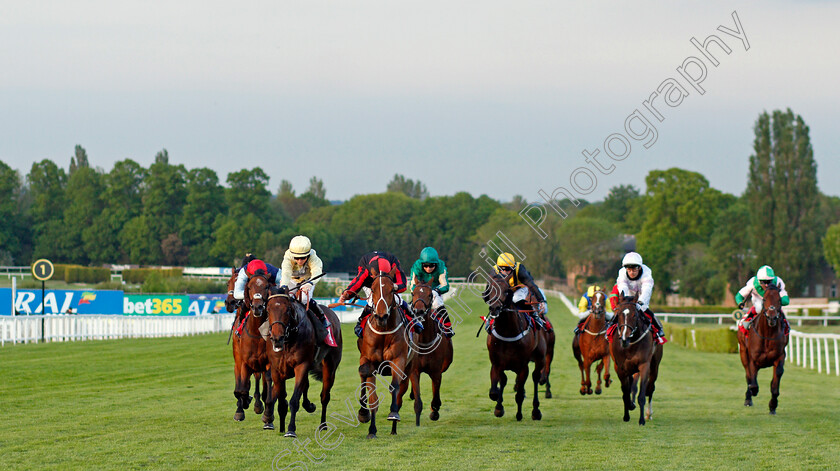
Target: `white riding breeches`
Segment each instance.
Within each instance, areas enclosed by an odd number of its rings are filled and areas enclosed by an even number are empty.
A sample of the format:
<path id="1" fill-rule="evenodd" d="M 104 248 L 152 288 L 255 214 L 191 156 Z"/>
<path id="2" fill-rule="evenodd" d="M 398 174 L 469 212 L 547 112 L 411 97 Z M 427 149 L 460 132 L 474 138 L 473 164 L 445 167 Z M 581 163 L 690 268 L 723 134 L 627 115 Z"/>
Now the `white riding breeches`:
<path id="1" fill-rule="evenodd" d="M 433 300 L 432 303 L 432 309 L 438 309 L 444 306 L 444 304 L 442 296 L 435 291 L 432 291 Z"/>
<path id="2" fill-rule="evenodd" d="M 529 292 L 528 288 L 526 287 L 521 287 L 514 292 L 512 300 L 515 303 L 523 301 L 527 299 Z"/>

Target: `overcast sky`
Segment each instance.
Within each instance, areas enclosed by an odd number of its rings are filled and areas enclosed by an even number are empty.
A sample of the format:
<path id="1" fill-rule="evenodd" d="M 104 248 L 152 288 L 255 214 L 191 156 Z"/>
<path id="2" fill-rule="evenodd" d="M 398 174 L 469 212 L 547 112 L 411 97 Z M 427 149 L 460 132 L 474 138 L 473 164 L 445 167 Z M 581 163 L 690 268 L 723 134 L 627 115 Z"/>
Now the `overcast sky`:
<path id="1" fill-rule="evenodd" d="M 516 193 L 533 202 L 538 190 L 570 185 L 570 173 L 585 164 L 581 151 L 599 149 L 605 166 L 611 161 L 603 152 L 604 140 L 615 132 L 627 135 L 624 120 L 638 108 L 657 129 L 657 140 L 648 148 L 633 139 L 631 153 L 608 175 L 600 174 L 586 199 L 601 200 L 612 186 L 632 183 L 644 191 L 644 177 L 651 169 L 683 168 L 703 173 L 715 188 L 739 195 L 745 188 L 755 120 L 761 111 L 790 108 L 809 124 L 821 191 L 838 196 L 840 131 L 840 34 L 837 29 L 840 5 L 828 2 L 629 2 L 603 7 L 590 2 L 527 1 L 455 1 L 249 2 L 186 1 L 166 2 L 89 0 L 85 1 L 0 2 L 0 160 L 26 175 L 34 162 L 47 158 L 66 168 L 76 143 L 85 147 L 92 165 L 110 171 L 115 161 L 130 158 L 148 167 L 159 149 L 167 148 L 171 163 L 213 168 L 223 183 L 229 172 L 259 166 L 269 174 L 272 193 L 287 178 L 302 192 L 313 174 L 324 180 L 328 199 L 346 199 L 355 194 L 382 191 L 395 172 L 424 182 L 432 195 L 450 195 L 462 190 L 507 201 Z M 656 104 L 664 121 L 656 121 L 643 104 L 668 77 L 680 81 L 689 93 L 677 107 Z M 676 70 L 690 55 L 705 61 L 707 72 L 701 96 Z M 728 56 L 713 44 L 709 49 L 720 64 L 714 68 L 690 42 L 715 34 L 732 49 Z M 734 10 L 750 45 L 717 29 L 720 25 L 735 31 Z"/>

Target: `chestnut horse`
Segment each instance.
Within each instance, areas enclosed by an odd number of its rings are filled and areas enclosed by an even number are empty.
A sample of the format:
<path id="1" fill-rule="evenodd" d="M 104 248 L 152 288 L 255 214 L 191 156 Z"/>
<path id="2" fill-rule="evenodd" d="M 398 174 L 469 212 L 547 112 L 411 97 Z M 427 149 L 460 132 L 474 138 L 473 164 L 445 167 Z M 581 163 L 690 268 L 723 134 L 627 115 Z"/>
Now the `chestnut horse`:
<path id="1" fill-rule="evenodd" d="M 261 395 L 260 390 L 260 383 L 265 381 L 262 372 L 248 370 L 243 359 L 242 348 L 242 340 L 238 331 L 233 336 L 233 331 L 237 330 L 244 320 L 246 315 L 249 310 L 245 302 L 234 299 L 233 291 L 238 272 L 233 266 L 231 276 L 227 284 L 228 290 L 225 305 L 227 312 L 237 312 L 231 330 L 232 346 L 234 361 L 235 385 L 234 394 L 237 400 L 237 409 L 234 416 L 235 421 L 242 421 L 245 417 L 244 410 L 248 408 L 252 399 L 249 394 L 250 388 L 250 377 L 252 373 L 255 379 L 254 390 L 254 413 L 261 414 L 264 409 L 263 404 L 266 399 L 267 390 L 264 386 Z"/>
<path id="2" fill-rule="evenodd" d="M 573 353 L 578 363 L 581 374 L 581 382 L 580 395 L 593 394 L 590 372 L 590 368 L 593 363 L 598 362 L 596 367 L 597 379 L 595 394 L 601 394 L 602 370 L 604 371 L 604 386 L 609 387 L 611 383 L 610 372 L 610 350 L 609 343 L 604 335 L 606 331 L 606 294 L 601 290 L 597 290 L 591 298 L 590 312 L 583 325 L 582 329 L 574 338 L 572 344 Z"/>
<path id="3" fill-rule="evenodd" d="M 629 411 L 635 409 L 635 397 L 631 397 L 631 390 L 638 384 L 638 401 L 640 409 L 639 425 L 645 425 L 645 419 L 650 420 L 652 415 L 652 400 L 660 362 L 663 354 L 663 348 L 654 339 L 651 326 L 637 306 L 638 296 L 628 297 L 622 293 L 614 311 L 615 317 L 615 330 L 612 334 L 610 348 L 616 372 L 621 383 L 624 406 L 624 422 L 630 421 Z"/>
<path id="4" fill-rule="evenodd" d="M 296 437 L 296 415 L 300 405 L 301 397 L 305 395 L 309 385 L 307 374 L 322 382 L 321 402 L 322 408 L 321 420 L 318 430 L 326 429 L 326 412 L 330 397 L 330 392 L 335 380 L 337 368 L 341 360 L 342 346 L 341 332 L 337 328 L 335 339 L 339 347 L 318 346 L 314 327 L 305 307 L 294 299 L 284 290 L 273 290 L 267 301 L 267 309 L 270 333 L 268 355 L 272 380 L 272 390 L 267 407 L 269 419 L 266 425 L 272 424 L 275 403 L 279 400 L 278 410 L 281 424 L 281 432 L 285 431 L 285 418 L 287 410 L 291 411 L 288 429 L 285 433 L 285 437 Z M 286 379 L 295 378 L 294 390 L 287 404 L 286 397 Z M 339 319 L 331 309 L 322 307 L 326 316 L 333 325 L 339 325 Z"/>
<path id="5" fill-rule="evenodd" d="M 412 371 L 412 361 L 416 355 L 410 345 L 418 343 L 416 334 L 407 332 L 408 326 L 401 310 L 395 290 L 396 266 L 387 273 L 381 273 L 373 267 L 369 272 L 372 280 L 370 301 L 373 307 L 373 312 L 365 324 L 362 336 L 357 343 L 360 354 L 359 374 L 361 379 L 362 388 L 358 418 L 361 423 L 370 422 L 368 438 L 375 438 L 377 431 L 375 419 L 379 404 L 375 382 L 378 376 L 392 376 L 389 391 L 391 395 L 391 404 L 388 420 L 392 421 L 392 435 L 396 434 L 397 424 L 400 420 L 398 394 L 402 382 L 408 380 L 408 372 Z M 414 377 L 412 383 L 415 414 L 419 415 L 422 410 L 422 403 L 420 396 L 418 372 L 413 370 Z"/>
<path id="6" fill-rule="evenodd" d="M 428 282 L 416 284 L 412 291 L 412 301 L 410 307 L 415 319 L 420 319 L 423 325 L 423 330 L 419 336 L 418 343 L 411 347 L 417 351 L 417 356 L 412 362 L 412 368 L 417 370 L 416 374 L 410 372 L 409 377 L 420 379 L 420 373 L 425 373 L 431 378 L 433 398 L 431 402 L 431 408 L 430 419 L 434 421 L 439 420 L 439 410 L 441 406 L 440 391 L 442 375 L 449 367 L 453 360 L 453 348 L 451 338 L 445 336 L 441 331 L 438 321 L 433 317 L 432 308 L 432 287 Z M 404 380 L 401 384 L 398 400 L 398 407 L 402 406 L 403 397 L 410 383 Z M 420 411 L 416 411 L 416 426 L 420 421 Z M 414 399 L 413 392 L 410 397 Z"/>
<path id="7" fill-rule="evenodd" d="M 770 284 L 765 290 L 762 310 L 753 320 L 747 335 L 739 329 L 738 336 L 741 360 L 746 373 L 747 388 L 744 406 L 753 406 L 752 397 L 757 395 L 759 391 L 757 376 L 759 369 L 773 366 L 773 377 L 770 388 L 771 396 L 769 403 L 770 414 L 775 414 L 778 402 L 780 380 L 783 374 L 786 355 L 785 348 L 789 339 L 785 332 L 782 320 L 781 301 L 779 289 L 776 285 Z"/>
<path id="8" fill-rule="evenodd" d="M 504 416 L 503 391 L 507 381 L 506 370 L 516 373 L 514 389 L 517 406 L 516 420 L 522 420 L 522 406 L 525 396 L 525 388 L 530 362 L 535 364 L 532 378 L 534 385 L 532 420 L 540 420 L 542 415 L 539 409 L 538 390 L 538 383 L 546 384 L 547 379 L 546 358 L 547 352 L 547 340 L 546 332 L 534 328 L 528 314 L 521 312 L 512 302 L 513 290 L 508 282 L 513 273 L 505 277 L 494 273 L 490 278 L 483 294 L 483 299 L 489 306 L 488 321 L 492 321 L 487 338 L 487 346 L 491 364 L 490 378 L 491 386 L 489 393 L 490 399 L 497 402 L 494 412 L 496 417 Z"/>

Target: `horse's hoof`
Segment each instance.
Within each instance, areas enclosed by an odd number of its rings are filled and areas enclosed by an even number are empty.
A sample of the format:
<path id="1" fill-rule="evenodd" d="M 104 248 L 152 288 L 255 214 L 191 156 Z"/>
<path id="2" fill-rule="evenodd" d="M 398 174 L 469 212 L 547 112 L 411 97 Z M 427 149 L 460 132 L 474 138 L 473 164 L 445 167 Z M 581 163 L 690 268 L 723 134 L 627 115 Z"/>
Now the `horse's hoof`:
<path id="1" fill-rule="evenodd" d="M 590 388 L 587 389 L 587 394 L 590 395 L 593 393 L 593 390 Z"/>
<path id="2" fill-rule="evenodd" d="M 317 429 L 320 431 L 326 430 L 328 428 L 327 423 L 321 423 L 318 427 Z"/>
<path id="3" fill-rule="evenodd" d="M 243 412 L 237 411 L 234 415 L 234 420 L 237 421 L 243 421 L 245 418 L 245 413 Z"/>
<path id="4" fill-rule="evenodd" d="M 263 414 L 261 418 L 264 423 L 268 424 L 273 422 L 274 418 L 273 416 L 269 417 L 264 414 Z"/>
<path id="5" fill-rule="evenodd" d="M 293 431 L 289 431 L 284 434 L 284 437 L 295 438 L 297 438 L 297 436 L 295 432 Z"/>
<path id="6" fill-rule="evenodd" d="M 611 379 L 607 379 L 606 381 L 605 379 L 605 387 L 609 387 L 611 385 L 612 381 Z"/>
<path id="7" fill-rule="evenodd" d="M 635 403 L 631 403 L 629 407 L 628 408 L 629 411 L 631 411 L 635 410 L 636 406 Z"/>
<path id="8" fill-rule="evenodd" d="M 580 393 L 582 395 L 586 395 L 586 390 L 583 388 L 581 388 Z"/>
<path id="9" fill-rule="evenodd" d="M 542 416 L 541 411 L 537 409 L 536 409 L 532 411 L 532 420 L 541 420 Z"/>
<path id="10" fill-rule="evenodd" d="M 489 397 L 491 401 L 497 402 L 498 400 L 499 394 L 498 390 L 495 390 L 491 389 L 489 393 Z"/>
<path id="11" fill-rule="evenodd" d="M 771 415 L 776 415 L 776 411 L 774 410 L 770 410 L 769 413 Z"/>
<path id="12" fill-rule="evenodd" d="M 393 435 L 397 435 L 397 432 L 393 430 L 392 430 L 390 434 Z"/>
<path id="13" fill-rule="evenodd" d="M 371 433 L 367 435 L 367 438 L 370 439 L 374 439 L 376 438 L 376 434 Z"/>
<path id="14" fill-rule="evenodd" d="M 645 425 L 645 421 L 644 419 L 640 419 L 639 424 L 640 426 L 644 426 Z"/>
<path id="15" fill-rule="evenodd" d="M 594 391 L 594 392 L 596 395 L 600 395 L 602 393 L 602 389 L 598 388 L 597 387 Z"/>
<path id="16" fill-rule="evenodd" d="M 497 407 L 494 411 L 494 415 L 497 417 L 503 417 L 505 412 L 503 407 Z"/>
<path id="17" fill-rule="evenodd" d="M 264 407 L 262 403 L 261 402 L 257 402 L 254 406 L 254 410 L 253 408 L 255 414 L 262 414 L 264 411 Z"/>
<path id="18" fill-rule="evenodd" d="M 630 420 L 630 419 L 629 415 L 627 415 L 623 417 L 623 421 L 625 422 L 629 422 Z"/>
<path id="19" fill-rule="evenodd" d="M 435 410 L 433 410 L 432 412 L 431 410 L 430 416 L 429 416 L 432 421 L 437 421 L 439 418 L 439 412 Z"/>
<path id="20" fill-rule="evenodd" d="M 752 407 L 753 405 L 752 401 L 751 400 L 747 400 L 744 402 L 744 406 L 747 407 Z"/>
<path id="21" fill-rule="evenodd" d="M 516 420 L 519 421 L 521 421 L 523 417 L 522 413 L 521 412 L 517 412 L 516 416 Z"/>
<path id="22" fill-rule="evenodd" d="M 264 430 L 274 430 L 275 428 L 273 424 L 274 423 L 266 423 L 263 427 Z"/>
<path id="23" fill-rule="evenodd" d="M 311 413 L 315 412 L 316 408 L 315 404 L 311 402 L 308 402 L 303 404 L 303 408 L 307 413 Z"/>
<path id="24" fill-rule="evenodd" d="M 400 415 L 396 412 L 392 412 L 388 415 L 387 420 L 392 421 L 400 421 Z"/>
<path id="25" fill-rule="evenodd" d="M 366 423 L 370 421 L 370 415 L 369 411 L 366 411 L 360 410 L 358 414 L 358 421 L 361 423 Z"/>
<path id="26" fill-rule="evenodd" d="M 546 390 L 545 397 L 546 398 L 552 398 L 552 394 L 550 390 Z"/>

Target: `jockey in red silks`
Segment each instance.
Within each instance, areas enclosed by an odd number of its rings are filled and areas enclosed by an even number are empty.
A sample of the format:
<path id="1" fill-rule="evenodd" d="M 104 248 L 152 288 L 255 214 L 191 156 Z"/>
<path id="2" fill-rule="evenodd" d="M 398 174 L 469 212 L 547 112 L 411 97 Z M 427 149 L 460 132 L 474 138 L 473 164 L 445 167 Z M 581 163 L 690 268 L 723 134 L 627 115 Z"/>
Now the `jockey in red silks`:
<path id="1" fill-rule="evenodd" d="M 338 302 L 342 303 L 357 296 L 358 292 L 363 289 L 367 296 L 367 303 L 360 316 L 354 329 L 357 336 L 361 338 L 362 334 L 362 320 L 374 311 L 370 294 L 370 290 L 373 280 L 370 274 L 370 269 L 374 269 L 381 274 L 386 274 L 395 266 L 396 270 L 394 283 L 395 299 L 407 315 L 409 311 L 408 304 L 398 295 L 407 289 L 407 278 L 400 266 L 400 262 L 394 255 L 384 251 L 374 251 L 363 255 L 358 264 L 356 277 L 350 283 L 341 295 Z M 416 322 L 412 327 L 417 331 L 422 330 L 422 323 Z"/>

